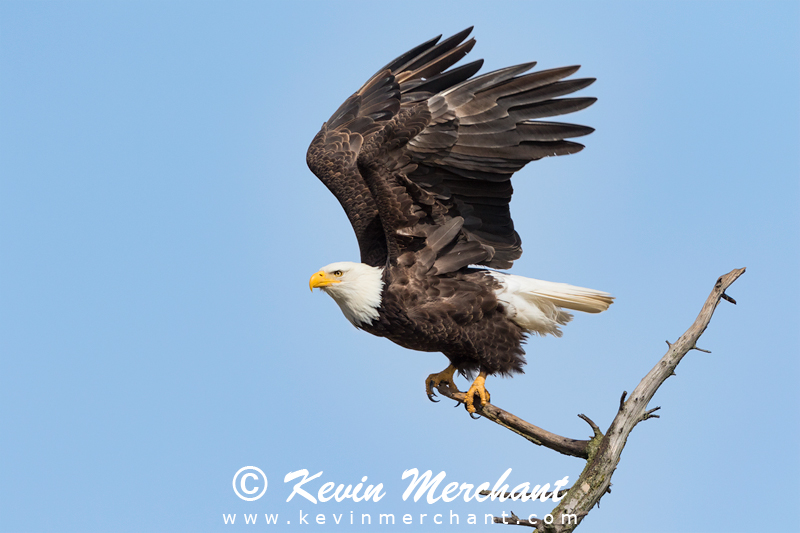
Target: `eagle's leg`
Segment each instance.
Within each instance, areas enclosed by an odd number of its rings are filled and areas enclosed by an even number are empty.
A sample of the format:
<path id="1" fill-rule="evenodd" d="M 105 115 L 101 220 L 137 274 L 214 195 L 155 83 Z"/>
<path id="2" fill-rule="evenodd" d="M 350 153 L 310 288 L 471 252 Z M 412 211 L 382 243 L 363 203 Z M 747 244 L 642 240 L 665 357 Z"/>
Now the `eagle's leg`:
<path id="1" fill-rule="evenodd" d="M 451 364 L 444 370 L 436 374 L 429 375 L 426 379 L 426 392 L 430 401 L 437 402 L 434 398 L 436 396 L 434 390 L 436 388 L 442 383 L 447 383 L 449 388 L 454 392 L 459 392 L 455 384 L 453 376 L 457 369 Z"/>
<path id="2" fill-rule="evenodd" d="M 479 405 L 482 406 L 488 404 L 490 400 L 490 394 L 485 388 L 485 380 L 487 376 L 487 372 L 481 371 L 472 384 L 466 394 L 465 402 L 467 411 L 471 414 L 475 413 L 476 411 L 474 404 L 475 395 L 477 394 L 479 398 Z"/>

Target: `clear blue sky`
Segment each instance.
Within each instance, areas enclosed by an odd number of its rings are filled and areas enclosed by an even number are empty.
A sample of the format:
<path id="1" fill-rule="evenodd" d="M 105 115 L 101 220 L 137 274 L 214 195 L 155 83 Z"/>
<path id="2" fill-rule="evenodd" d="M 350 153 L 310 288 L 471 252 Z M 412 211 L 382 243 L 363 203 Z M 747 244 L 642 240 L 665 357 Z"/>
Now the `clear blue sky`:
<path id="1" fill-rule="evenodd" d="M 487 60 L 483 71 L 536 59 L 541 69 L 581 63 L 581 73 L 599 80 L 582 94 L 599 97 L 598 103 L 568 119 L 597 128 L 580 154 L 532 163 L 516 176 L 512 212 L 526 251 L 513 273 L 607 290 L 618 299 L 607 314 L 577 317 L 561 339 L 531 339 L 525 376 L 487 381 L 494 403 L 542 427 L 576 439 L 591 435 L 578 413 L 585 413 L 605 429 L 613 418 L 621 391 L 630 391 L 693 320 L 718 276 L 743 265 L 749 269 L 729 292 L 739 305 L 722 303 L 699 345 L 713 353 L 692 352 L 654 398 L 662 416 L 634 429 L 608 494 L 579 529 L 586 532 L 715 532 L 792 529 L 798 497 L 798 387 L 800 233 L 800 11 L 798 2 L 408 2 L 398 3 L 136 2 L 3 2 L 0 6 L 0 532 L 365 531 L 378 529 L 332 524 L 335 514 L 412 513 L 415 525 L 381 526 L 384 531 L 486 531 L 463 523 L 469 513 L 544 514 L 552 507 L 542 503 L 418 503 L 402 501 L 404 469 L 447 471 L 447 481 L 480 484 L 513 469 L 509 482 L 552 483 L 566 476 L 576 479 L 584 463 L 535 446 L 485 420 L 473 421 L 451 402 L 429 403 L 423 391 L 424 377 L 447 366 L 443 355 L 410 352 L 350 327 L 330 297 L 308 291 L 308 277 L 324 264 L 357 258 L 357 245 L 340 206 L 305 166 L 305 149 L 323 121 L 381 65 L 423 40 L 474 25 L 478 44 L 470 56 Z M 285 501 L 290 491 L 283 476 L 300 468 L 324 474 L 313 483 L 384 483 L 386 495 L 379 503 Z M 241 501 L 231 489 L 234 472 L 253 464 L 269 477 L 268 491 L 258 502 Z M 419 514 L 446 513 L 444 525 L 418 524 Z M 461 514 L 461 528 L 448 526 L 449 510 Z M 279 525 L 265 526 L 263 513 L 279 513 Z M 243 513 L 260 513 L 256 526 L 245 525 Z M 235 525 L 223 525 L 222 513 L 238 513 Z M 298 525 L 301 509 L 311 524 Z"/>

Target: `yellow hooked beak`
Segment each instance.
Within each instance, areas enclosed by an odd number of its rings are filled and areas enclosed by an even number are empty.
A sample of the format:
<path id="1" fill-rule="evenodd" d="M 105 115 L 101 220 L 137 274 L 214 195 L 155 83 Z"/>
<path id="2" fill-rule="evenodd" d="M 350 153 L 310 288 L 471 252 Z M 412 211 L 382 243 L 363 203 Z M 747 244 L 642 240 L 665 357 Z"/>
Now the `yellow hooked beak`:
<path id="1" fill-rule="evenodd" d="M 321 270 L 320 271 L 312 275 L 310 279 L 309 285 L 311 292 L 315 288 L 319 288 L 341 282 L 341 280 L 336 278 Z"/>

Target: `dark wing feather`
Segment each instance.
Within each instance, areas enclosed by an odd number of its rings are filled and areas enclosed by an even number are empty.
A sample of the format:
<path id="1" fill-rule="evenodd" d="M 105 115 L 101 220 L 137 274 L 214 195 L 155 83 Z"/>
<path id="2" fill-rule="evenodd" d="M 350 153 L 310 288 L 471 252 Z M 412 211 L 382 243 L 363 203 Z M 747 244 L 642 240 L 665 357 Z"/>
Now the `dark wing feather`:
<path id="1" fill-rule="evenodd" d="M 567 140 L 592 133 L 591 127 L 537 120 L 570 113 L 592 105 L 594 98 L 559 98 L 589 86 L 594 79 L 564 79 L 578 71 L 577 66 L 527 73 L 536 63 L 512 66 L 472 78 L 482 66 L 482 60 L 447 70 L 473 49 L 475 39 L 466 40 L 472 28 L 439 42 L 439 36 L 413 49 L 387 64 L 333 114 L 312 143 L 308 155 L 309 166 L 341 202 L 357 234 L 363 262 L 374 266 L 395 261 L 443 274 L 474 264 L 507 269 L 521 254 L 521 242 L 510 215 L 511 175 L 534 159 L 579 152 L 583 145 Z"/>
<path id="2" fill-rule="evenodd" d="M 432 116 L 429 126 L 409 142 L 407 149 L 416 168 L 408 174 L 409 179 L 437 197 L 447 207 L 449 216 L 462 216 L 465 220 L 460 238 L 461 242 L 478 242 L 487 250 L 486 259 L 475 263 L 497 268 L 508 268 L 521 254 L 521 240 L 514 229 L 509 209 L 512 190 L 510 183 L 511 175 L 529 162 L 543 157 L 575 153 L 583 149 L 583 145 L 566 140 L 592 133 L 592 128 L 570 124 L 536 121 L 541 118 L 556 116 L 580 110 L 594 103 L 594 98 L 557 98 L 589 86 L 594 79 L 561 80 L 577 71 L 579 67 L 567 67 L 523 74 L 535 65 L 529 63 L 499 70 L 471 79 L 432 97 L 427 103 Z M 462 262 L 437 262 L 439 273 Z"/>
<path id="3" fill-rule="evenodd" d="M 468 53 L 475 43 L 474 38 L 464 42 L 471 30 L 471 27 L 439 43 L 440 36 L 418 46 L 395 59 L 374 75 L 354 94 L 343 103 L 323 126 L 312 142 L 307 153 L 308 166 L 336 197 L 346 212 L 358 240 L 362 262 L 374 266 L 386 264 L 388 244 L 375 199 L 357 167 L 356 161 L 364 141 L 372 137 L 396 116 L 402 107 L 409 107 L 430 97 L 432 89 L 440 90 L 464 82 L 480 68 L 480 62 L 442 73 Z"/>

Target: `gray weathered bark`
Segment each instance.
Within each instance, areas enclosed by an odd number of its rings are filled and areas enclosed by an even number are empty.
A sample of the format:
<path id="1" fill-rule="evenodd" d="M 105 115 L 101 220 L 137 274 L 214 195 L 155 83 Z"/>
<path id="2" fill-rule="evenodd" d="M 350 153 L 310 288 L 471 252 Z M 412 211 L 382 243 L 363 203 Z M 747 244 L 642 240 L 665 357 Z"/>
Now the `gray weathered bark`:
<path id="1" fill-rule="evenodd" d="M 652 414 L 660 408 L 648 409 L 648 405 L 657 390 L 673 372 L 684 356 L 693 349 L 704 351 L 696 346 L 697 341 L 707 327 L 720 300 L 724 299 L 735 304 L 734 300 L 725 294 L 725 290 L 746 271 L 741 267 L 719 278 L 694 323 L 674 344 L 667 343 L 669 347 L 665 355 L 641 381 L 630 396 L 623 392 L 617 414 L 605 434 L 586 415 L 578 415 L 593 428 L 594 436 L 588 440 L 570 439 L 553 434 L 535 426 L 491 404 L 487 404 L 477 409 L 478 414 L 522 436 L 535 444 L 547 447 L 562 454 L 585 458 L 587 462 L 583 472 L 556 507 L 550 513 L 554 520 L 549 524 L 540 520 L 532 521 L 495 517 L 495 522 L 521 526 L 535 527 L 540 533 L 564 533 L 573 531 L 590 511 L 610 489 L 610 480 L 618 464 L 629 434 L 639 422 L 659 416 Z M 463 402 L 465 394 L 453 391 L 444 384 L 437 389 L 445 396 Z M 561 518 L 571 515 L 577 517 L 562 524 Z"/>

